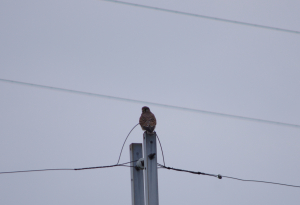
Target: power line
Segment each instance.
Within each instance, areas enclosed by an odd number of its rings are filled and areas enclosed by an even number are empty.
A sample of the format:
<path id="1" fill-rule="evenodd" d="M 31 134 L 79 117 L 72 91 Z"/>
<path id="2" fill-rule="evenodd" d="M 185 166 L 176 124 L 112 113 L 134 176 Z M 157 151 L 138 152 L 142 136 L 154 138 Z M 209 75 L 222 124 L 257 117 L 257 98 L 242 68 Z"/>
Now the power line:
<path id="1" fill-rule="evenodd" d="M 162 154 L 163 162 L 165 167 L 165 162 L 163 150 L 160 140 L 156 132 L 155 133 L 157 138 L 160 145 L 161 150 Z"/>
<path id="2" fill-rule="evenodd" d="M 193 171 L 181 169 L 170 167 L 165 166 L 158 163 L 159 167 L 167 169 L 172 170 L 183 172 L 192 173 L 190 174 L 205 175 L 219 178 L 219 179 L 223 178 L 219 176 L 221 175 L 208 174 L 208 173 Z"/>
<path id="3" fill-rule="evenodd" d="M 132 162 L 136 162 L 137 160 L 128 162 L 125 163 L 112 165 L 102 166 L 91 167 L 75 168 L 66 168 L 48 169 L 30 170 L 12 171 L 4 172 L 0 172 L 0 174 L 8 174 L 19 173 L 32 172 L 51 171 L 77 171 L 94 169 L 109 168 L 121 166 L 126 167 L 133 167 L 135 166 L 125 165 Z M 193 174 L 210 176 L 215 177 L 220 179 L 224 178 L 228 178 L 242 181 L 253 182 L 265 183 L 277 185 L 287 186 L 291 187 L 300 188 L 300 186 L 273 182 L 264 181 L 256 180 L 249 180 L 241 179 L 233 177 L 212 174 L 210 174 L 202 172 L 193 171 L 181 169 L 171 167 L 167 167 L 158 163 L 157 163 L 159 167 L 157 168 L 162 168 L 172 170 L 183 172 L 185 172 Z"/>
<path id="4" fill-rule="evenodd" d="M 42 85 L 17 81 L 4 79 L 0 79 L 0 81 L 5 82 L 35 87 L 54 90 L 58 91 L 62 91 L 72 93 L 80 94 L 90 96 L 105 98 L 109 99 L 114 100 L 124 101 L 134 103 L 145 104 L 162 107 L 166 108 L 170 108 L 184 111 L 193 112 L 212 115 L 216 116 L 227 117 L 241 120 L 256 121 L 254 122 L 267 123 L 277 125 L 287 126 L 291 127 L 300 128 L 300 125 L 274 121 L 267 120 L 254 118 L 235 115 L 221 113 L 215 112 L 196 109 L 170 105 L 164 104 L 145 101 L 130 99 L 105 95 L 93 93 L 68 89 L 49 86 Z"/>
<path id="5" fill-rule="evenodd" d="M 228 178 L 237 180 L 241 181 L 254 182 L 265 183 L 277 185 L 287 186 L 296 188 L 300 188 L 300 186 L 273 182 L 264 181 L 256 180 L 249 180 L 241 179 L 233 177 L 212 174 L 208 174 L 208 173 L 194 171 L 179 169 L 177 168 L 167 167 L 158 163 L 158 168 L 162 168 L 172 170 L 183 172 L 185 172 L 193 174 L 210 176 L 215 177 L 220 179 L 224 178 Z M 87 167 L 79 168 L 68 168 L 48 169 L 30 170 L 12 171 L 4 172 L 0 172 L 0 174 L 8 174 L 19 173 L 32 172 L 51 171 L 76 171 L 94 169 L 109 168 L 121 166 L 128 167 L 133 167 L 135 166 L 130 166 L 126 165 L 126 164 L 137 161 L 137 160 L 133 161 L 120 164 L 111 165 L 105 166 Z"/>
<path id="6" fill-rule="evenodd" d="M 117 164 L 119 164 L 120 159 L 122 154 L 122 151 L 124 147 L 125 143 L 127 140 L 130 134 L 134 128 L 138 125 L 139 125 L 139 123 L 137 124 L 131 129 L 126 138 L 123 144 L 120 152 L 119 157 Z"/>
<path id="7" fill-rule="evenodd" d="M 265 183 L 277 185 L 287 186 L 296 188 L 300 188 L 300 186 L 294 185 L 285 184 L 281 183 L 272 182 L 256 180 L 249 180 L 241 179 L 233 177 L 225 176 L 221 175 L 209 174 L 201 172 L 186 170 L 176 168 L 168 167 L 165 166 L 158 163 L 159 167 L 162 168 L 172 170 L 183 172 L 191 173 L 192 174 L 203 175 L 215 177 L 220 179 L 224 178 L 228 178 L 242 181 L 251 182 Z"/>
<path id="8" fill-rule="evenodd" d="M 218 21 L 230 23 L 238 24 L 242 25 L 255 27 L 273 30 L 291 33 L 298 34 L 300 34 L 300 31 L 285 29 L 275 27 L 267 26 L 256 24 L 249 23 L 238 21 L 220 18 L 203 15 L 190 13 L 186 12 L 179 11 L 167 9 L 156 7 L 138 4 L 120 1 L 108 0 L 101 0 L 103 1 L 112 2 L 126 5 L 138 7 L 155 10 L 161 11 L 178 14 L 196 17 L 201 18 Z"/>
<path id="9" fill-rule="evenodd" d="M 130 131 L 124 141 L 120 152 L 117 164 L 119 164 L 120 159 L 122 154 L 122 151 L 127 140 L 130 134 L 137 125 L 139 125 L 139 123 L 135 125 Z M 157 138 L 159 142 L 162 154 L 163 162 L 165 167 L 165 162 L 164 158 L 163 149 L 159 138 L 156 132 L 155 133 Z"/>
<path id="10" fill-rule="evenodd" d="M 112 165 L 102 166 L 91 167 L 75 168 L 65 168 L 51 169 L 47 169 L 31 170 L 14 171 L 2 172 L 0 172 L 0 174 L 7 174 L 18 173 L 33 172 L 50 171 L 76 171 L 92 169 L 93 169 L 110 168 L 119 166 L 130 167 L 132 166 L 125 165 L 133 162 L 135 162 L 136 161 L 132 161 L 130 162 L 126 162 L 126 163 Z"/>
<path id="11" fill-rule="evenodd" d="M 271 182 L 264 181 L 254 180 L 248 180 L 236 178 L 227 176 L 223 176 L 222 174 L 222 177 L 227 178 L 238 180 L 242 181 L 255 182 L 266 183 L 280 185 L 294 187 L 300 188 L 300 186 L 286 184 Z"/>

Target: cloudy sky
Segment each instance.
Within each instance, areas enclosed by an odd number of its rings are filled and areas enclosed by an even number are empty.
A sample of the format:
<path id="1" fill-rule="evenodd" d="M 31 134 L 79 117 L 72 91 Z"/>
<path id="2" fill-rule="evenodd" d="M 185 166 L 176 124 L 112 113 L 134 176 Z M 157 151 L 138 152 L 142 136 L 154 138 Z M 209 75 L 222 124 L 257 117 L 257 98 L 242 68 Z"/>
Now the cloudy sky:
<path id="1" fill-rule="evenodd" d="M 155 103 L 272 121 L 300 125 L 300 34 L 223 22 L 98 0 L 26 0 L 0 0 L 0 124 L 0 172 L 19 170 L 54 168 L 73 168 L 116 164 L 124 140 L 130 130 L 138 122 L 142 106 L 148 105 L 157 118 L 158 124 L 156 130 L 162 142 L 167 166 L 246 179 L 254 179 L 296 185 L 300 185 L 300 127 L 240 119 L 150 104 Z M 35 205 L 46 204 L 131 204 L 130 169 L 125 167 L 80 171 L 62 171 L 7 174 L 0 174 L 0 204 L 10 205 L 21 204 Z M 158 174 L 160 204 L 246 204 L 299 204 L 300 199 L 299 188 L 215 178 L 159 169 Z M 300 31 L 300 2 L 295 0 L 280 1 L 276 0 L 226 1 L 217 0 L 203 1 L 188 0 L 182 1 L 174 0 L 170 1 L 126 0 L 133 3 L 291 30 Z M 149 102 L 148 104 L 56 90 L 3 81 L 3 79 Z M 124 148 L 121 162 L 129 162 L 129 143 L 142 143 L 142 131 L 138 126 L 131 134 Z M 159 151 L 158 161 L 163 162 Z"/>

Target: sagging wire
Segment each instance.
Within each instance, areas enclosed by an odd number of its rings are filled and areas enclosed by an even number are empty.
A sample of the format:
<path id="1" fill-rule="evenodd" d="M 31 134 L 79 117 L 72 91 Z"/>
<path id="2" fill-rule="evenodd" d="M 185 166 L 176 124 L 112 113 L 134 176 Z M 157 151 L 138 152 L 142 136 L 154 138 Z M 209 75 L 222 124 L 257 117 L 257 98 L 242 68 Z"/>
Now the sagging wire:
<path id="1" fill-rule="evenodd" d="M 172 170 L 183 172 L 191 173 L 192 174 L 205 175 L 215 177 L 220 179 L 225 178 L 227 178 L 241 181 L 252 182 L 266 183 L 271 184 L 277 185 L 286 186 L 297 188 L 300 188 L 300 186 L 287 184 L 272 182 L 257 180 L 249 180 L 237 178 L 233 177 L 225 176 L 218 174 L 219 175 L 205 173 L 201 172 L 186 170 L 171 167 L 167 167 L 158 163 L 158 168 L 162 168 Z"/>

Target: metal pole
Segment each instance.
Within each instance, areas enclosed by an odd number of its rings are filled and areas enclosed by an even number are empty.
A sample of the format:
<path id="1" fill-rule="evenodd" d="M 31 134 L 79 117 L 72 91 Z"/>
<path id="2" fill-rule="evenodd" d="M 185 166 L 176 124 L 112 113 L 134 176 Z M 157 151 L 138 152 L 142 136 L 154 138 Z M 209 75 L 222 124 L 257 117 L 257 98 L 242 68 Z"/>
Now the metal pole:
<path id="1" fill-rule="evenodd" d="M 156 137 L 156 133 L 152 134 L 148 134 L 147 132 L 144 132 L 143 138 L 144 154 L 145 178 L 145 199 L 146 205 L 159 205 L 158 187 L 158 183 L 157 162 L 157 156 Z"/>
<path id="2" fill-rule="evenodd" d="M 131 144 L 130 145 L 130 158 L 131 164 L 130 162 L 131 168 L 130 167 L 131 177 L 131 191 L 132 201 L 132 205 L 144 205 L 144 187 L 143 174 L 143 170 L 141 169 L 136 168 L 136 161 L 143 157 L 142 147 L 142 143 L 133 143 Z"/>

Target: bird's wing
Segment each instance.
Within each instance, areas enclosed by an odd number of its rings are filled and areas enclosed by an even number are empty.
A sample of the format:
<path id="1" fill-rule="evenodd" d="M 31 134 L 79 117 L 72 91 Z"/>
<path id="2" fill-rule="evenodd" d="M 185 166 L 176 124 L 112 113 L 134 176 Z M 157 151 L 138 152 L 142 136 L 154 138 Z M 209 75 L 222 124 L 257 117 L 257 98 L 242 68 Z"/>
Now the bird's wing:
<path id="1" fill-rule="evenodd" d="M 156 126 L 156 119 L 153 113 L 152 112 L 148 119 L 150 126 L 153 126 L 151 127 Z"/>
<path id="2" fill-rule="evenodd" d="M 139 120 L 139 124 L 142 126 L 144 126 L 147 121 L 147 118 L 142 114 Z"/>

